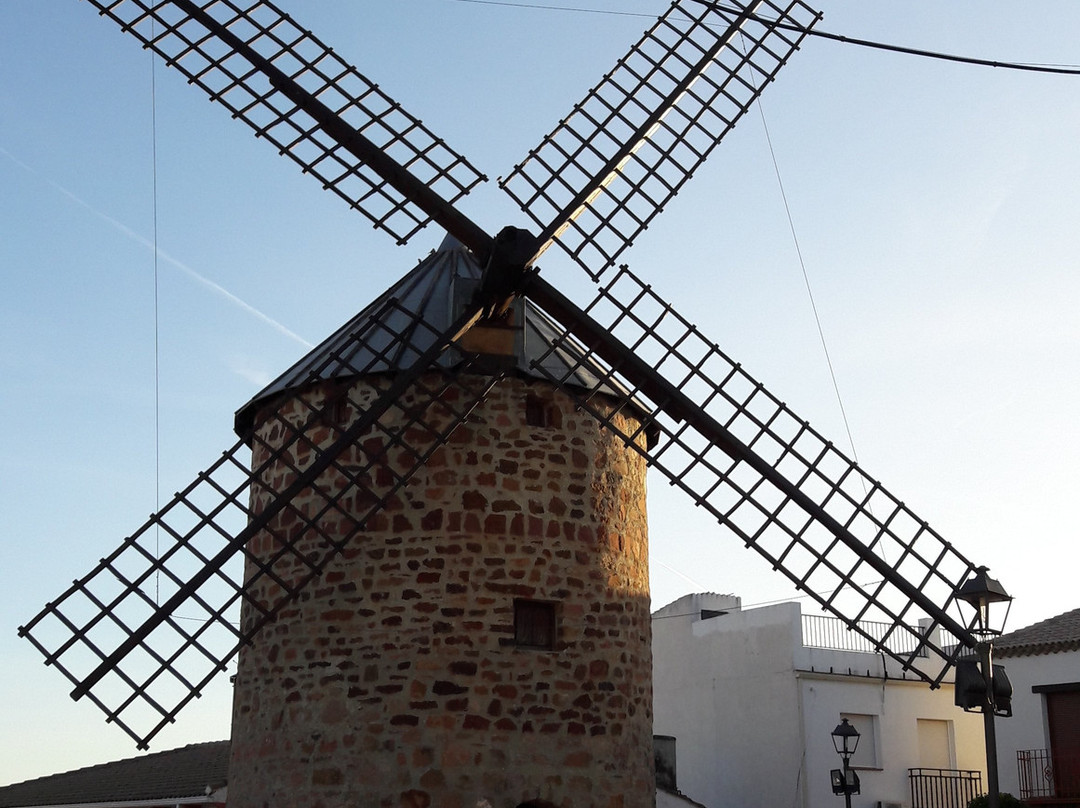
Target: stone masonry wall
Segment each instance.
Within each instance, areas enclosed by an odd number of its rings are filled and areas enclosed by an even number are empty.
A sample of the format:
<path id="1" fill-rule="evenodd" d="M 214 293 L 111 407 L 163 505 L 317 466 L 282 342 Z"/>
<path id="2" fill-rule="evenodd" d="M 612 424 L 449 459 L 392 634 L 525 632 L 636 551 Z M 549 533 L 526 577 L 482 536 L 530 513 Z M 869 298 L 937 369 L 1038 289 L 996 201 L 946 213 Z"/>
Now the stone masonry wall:
<path id="1" fill-rule="evenodd" d="M 363 808 L 473 808 L 487 800 L 492 808 L 514 808 L 527 800 L 544 799 L 561 808 L 653 808 L 650 623 L 644 461 L 565 396 L 542 383 L 513 378 L 499 384 L 480 407 L 338 559 L 241 654 L 235 688 L 229 794 L 230 808 L 359 806 Z M 514 599 L 555 603 L 558 640 L 552 650 L 518 647 L 514 641 Z M 348 395 L 359 408 L 376 396 L 379 379 L 352 383 Z M 391 449 L 371 486 L 382 492 L 400 461 Z M 551 426 L 526 424 L 527 401 L 542 402 Z M 354 448 L 357 460 L 383 452 L 386 443 L 370 436 Z M 277 548 L 270 536 L 259 536 L 249 548 L 265 559 Z M 272 418 L 262 422 L 260 438 L 280 441 L 281 424 Z M 301 416 L 294 400 L 283 412 L 295 424 Z M 310 401 L 335 391 L 325 386 L 307 394 Z M 275 486 L 287 481 L 288 472 L 278 467 Z M 253 465 L 262 462 L 266 450 L 256 449 Z"/>

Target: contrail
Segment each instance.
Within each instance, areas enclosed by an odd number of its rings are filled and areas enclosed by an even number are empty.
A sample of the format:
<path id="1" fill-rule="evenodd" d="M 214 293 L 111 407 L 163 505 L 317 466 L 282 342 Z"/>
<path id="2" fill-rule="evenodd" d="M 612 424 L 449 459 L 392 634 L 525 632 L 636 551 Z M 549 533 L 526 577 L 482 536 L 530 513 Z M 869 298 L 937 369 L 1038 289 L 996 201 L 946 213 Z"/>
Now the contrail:
<path id="1" fill-rule="evenodd" d="M 130 238 L 158 255 L 161 259 L 177 268 L 202 285 L 268 325 L 280 333 L 294 340 L 310 350 L 314 345 L 269 316 L 244 301 L 217 283 L 202 275 L 187 265 L 158 248 L 149 240 L 114 218 L 95 208 L 66 188 L 45 176 L 20 160 L 1 145 L 0 152 L 25 171 L 32 174 L 69 199 Z"/>
<path id="2" fill-rule="evenodd" d="M 696 588 L 697 591 L 705 591 L 706 587 L 681 571 L 670 565 L 654 557 L 650 557 L 649 562 L 650 566 L 654 564 L 682 578 Z"/>

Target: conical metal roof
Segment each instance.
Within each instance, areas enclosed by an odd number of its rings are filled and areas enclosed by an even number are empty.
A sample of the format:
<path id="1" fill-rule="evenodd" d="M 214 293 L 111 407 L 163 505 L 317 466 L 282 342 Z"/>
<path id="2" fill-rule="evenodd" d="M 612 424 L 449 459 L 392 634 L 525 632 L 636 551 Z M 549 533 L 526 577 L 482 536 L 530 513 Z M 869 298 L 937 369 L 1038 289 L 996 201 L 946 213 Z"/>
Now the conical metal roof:
<path id="1" fill-rule="evenodd" d="M 240 436 L 248 434 L 258 408 L 274 397 L 323 381 L 394 372 L 410 367 L 459 314 L 458 305 L 468 299 L 483 273 L 472 253 L 450 237 L 412 270 L 238 410 L 235 417 L 235 429 Z M 515 337 L 515 367 L 521 375 L 547 380 L 553 377 L 584 389 L 610 388 L 599 381 L 607 375 L 602 367 L 586 357 L 584 349 L 564 338 L 564 330 L 533 304 L 523 300 L 524 326 Z M 449 369 L 461 361 L 460 352 L 451 348 L 438 359 L 440 365 Z"/>

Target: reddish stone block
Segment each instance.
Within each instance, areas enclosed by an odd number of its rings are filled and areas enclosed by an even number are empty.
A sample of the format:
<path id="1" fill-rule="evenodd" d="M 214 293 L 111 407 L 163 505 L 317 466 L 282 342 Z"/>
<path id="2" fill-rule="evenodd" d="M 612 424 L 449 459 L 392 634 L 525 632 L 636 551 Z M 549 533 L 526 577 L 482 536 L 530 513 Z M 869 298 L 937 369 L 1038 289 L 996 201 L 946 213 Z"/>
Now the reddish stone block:
<path id="1" fill-rule="evenodd" d="M 345 609 L 333 609 L 322 612 L 321 619 L 328 622 L 335 621 L 350 621 L 353 617 L 353 612 Z"/>
<path id="2" fill-rule="evenodd" d="M 475 489 L 462 492 L 461 499 L 462 507 L 466 510 L 486 510 L 488 503 L 487 497 Z"/>
<path id="3" fill-rule="evenodd" d="M 474 661 L 464 660 L 459 660 L 451 663 L 449 667 L 451 673 L 464 676 L 474 676 L 477 671 L 477 665 Z"/>
<path id="4" fill-rule="evenodd" d="M 487 730 L 491 723 L 490 719 L 481 716 L 469 714 L 464 717 L 463 728 L 471 730 Z"/>
<path id="5" fill-rule="evenodd" d="M 338 768 L 329 768 L 313 769 L 311 776 L 311 784 L 317 786 L 338 786 L 343 784 L 345 780 L 343 772 Z"/>
<path id="6" fill-rule="evenodd" d="M 431 808 L 432 802 L 429 794 L 425 792 L 417 790 L 409 790 L 401 794 L 400 801 L 397 808 Z"/>
<path id="7" fill-rule="evenodd" d="M 430 769 L 421 775 L 419 783 L 425 788 L 436 790 L 446 787 L 446 778 L 444 773 L 439 769 Z"/>
<path id="8" fill-rule="evenodd" d="M 422 530 L 429 531 L 434 531 L 440 529 L 443 523 L 444 513 L 442 509 L 434 509 L 424 514 L 421 518 L 420 526 Z"/>
<path id="9" fill-rule="evenodd" d="M 438 680 L 432 685 L 431 690 L 435 695 L 454 695 L 468 692 L 467 688 L 456 684 L 452 682 L 443 680 Z"/>

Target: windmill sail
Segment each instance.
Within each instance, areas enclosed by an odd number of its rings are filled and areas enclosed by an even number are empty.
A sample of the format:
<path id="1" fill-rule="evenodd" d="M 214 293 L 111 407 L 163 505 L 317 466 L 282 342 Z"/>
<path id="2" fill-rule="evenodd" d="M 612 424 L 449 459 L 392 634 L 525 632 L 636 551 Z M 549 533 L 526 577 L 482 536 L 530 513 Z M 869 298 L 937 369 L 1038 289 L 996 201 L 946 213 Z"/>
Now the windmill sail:
<path id="1" fill-rule="evenodd" d="M 451 240 L 277 379 L 237 413 L 236 426 L 244 438 L 113 552 L 20 630 L 74 686 L 73 698 L 88 697 L 144 748 L 236 655 L 318 578 L 332 558 L 347 551 L 369 521 L 377 518 L 433 453 L 449 441 L 494 386 L 510 372 L 543 378 L 550 374 L 579 389 L 620 396 L 573 344 L 552 345 L 559 330 L 536 309 L 520 303 L 514 313 L 522 319 L 511 329 L 513 361 L 464 350 L 478 307 L 472 302 L 483 270 L 473 255 Z M 235 623 L 241 602 L 248 607 L 244 625 Z M 246 457 L 249 445 L 253 458 L 249 472 Z M 247 573 L 231 565 L 242 560 Z"/>
<path id="2" fill-rule="evenodd" d="M 402 244 L 434 218 L 467 243 L 476 230 L 451 205 L 486 178 L 386 93 L 272 3 L 265 0 L 241 4 L 227 0 L 155 2 L 151 0 L 89 1 L 161 57 L 252 129 L 358 211 Z"/>
<path id="3" fill-rule="evenodd" d="M 462 424 L 500 375 L 467 376 L 472 359 L 461 355 L 451 376 L 437 360 L 476 316 L 471 306 L 445 330 L 434 330 L 424 315 L 422 298 L 390 298 L 363 312 L 352 329 L 302 391 L 279 394 L 261 421 L 235 446 L 97 566 L 20 630 L 74 685 L 73 698 L 88 697 L 144 748 L 262 627 L 280 612 L 408 481 L 410 472 L 380 482 L 381 496 L 371 494 L 370 479 L 386 471 L 389 452 L 399 467 L 417 469 Z M 389 361 L 410 361 L 411 367 L 392 376 L 377 375 L 379 395 L 373 400 L 334 395 L 319 382 L 379 374 Z M 242 599 L 252 608 L 243 627 L 234 623 Z M 240 556 L 247 560 L 247 576 L 225 566 Z M 254 458 L 250 472 L 245 464 L 246 444 L 250 442 Z M 332 541 L 323 525 L 335 524 Z M 255 553 L 248 545 L 252 540 L 262 543 Z"/>
<path id="4" fill-rule="evenodd" d="M 551 134 L 500 184 L 542 230 L 539 240 L 541 252 L 553 238 L 594 280 L 600 277 L 661 211 L 786 63 L 820 15 L 799 0 L 785 4 L 760 0 L 728 8 L 712 2 L 685 0 L 674 4 Z"/>
<path id="5" fill-rule="evenodd" d="M 624 266 L 583 312 L 537 276 L 530 282 L 528 294 L 565 324 L 561 337 L 553 338 L 553 346 L 584 345 L 590 350 L 578 353 L 591 364 L 606 364 L 605 397 L 614 389 L 624 389 L 623 406 L 641 410 L 643 400 L 653 415 L 639 429 L 652 428 L 656 436 L 645 448 L 636 433 L 620 435 L 671 483 L 717 519 L 721 530 L 760 554 L 777 570 L 881 652 L 936 686 L 958 654 L 975 643 L 957 605 L 956 591 L 976 566 L 726 355 Z M 620 427 L 590 402 L 596 391 L 581 392 L 551 373 L 547 376 L 614 430 Z M 929 653 L 948 663 L 928 674 L 914 663 Z M 871 635 L 861 622 L 867 619 L 889 623 L 881 635 Z M 938 628 L 945 629 L 945 640 L 935 640 Z"/>

